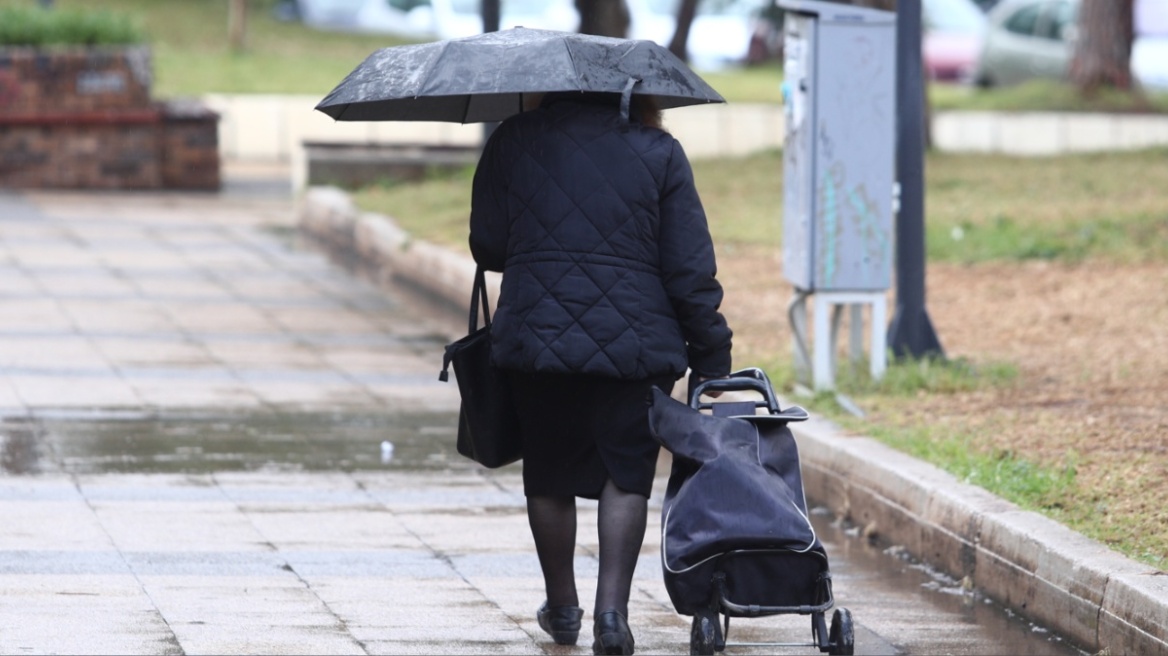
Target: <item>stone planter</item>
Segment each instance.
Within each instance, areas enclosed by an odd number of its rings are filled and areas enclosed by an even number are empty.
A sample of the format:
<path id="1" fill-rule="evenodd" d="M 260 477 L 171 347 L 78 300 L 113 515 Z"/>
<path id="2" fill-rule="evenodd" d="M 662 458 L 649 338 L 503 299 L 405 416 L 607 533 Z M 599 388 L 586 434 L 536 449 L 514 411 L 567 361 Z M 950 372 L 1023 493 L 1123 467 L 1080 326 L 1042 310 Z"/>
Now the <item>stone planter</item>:
<path id="1" fill-rule="evenodd" d="M 0 116 L 50 115 L 139 109 L 149 104 L 152 78 L 150 49 L 145 46 L 108 47 L 64 47 L 44 49 L 27 47 L 0 47 Z"/>
<path id="2" fill-rule="evenodd" d="M 88 48 L 66 47 L 41 49 L 24 47 L 0 48 L 0 186 L 32 188 L 177 189 L 217 190 L 220 186 L 218 147 L 218 115 L 194 103 L 151 101 L 151 51 L 145 46 Z"/>

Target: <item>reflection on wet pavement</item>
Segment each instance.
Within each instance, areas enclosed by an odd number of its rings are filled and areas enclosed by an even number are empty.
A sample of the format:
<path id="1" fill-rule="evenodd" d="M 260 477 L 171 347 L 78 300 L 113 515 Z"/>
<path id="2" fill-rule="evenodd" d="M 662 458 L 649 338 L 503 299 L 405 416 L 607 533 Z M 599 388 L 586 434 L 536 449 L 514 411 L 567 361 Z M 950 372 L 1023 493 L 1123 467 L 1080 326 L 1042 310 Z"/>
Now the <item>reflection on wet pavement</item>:
<path id="1" fill-rule="evenodd" d="M 875 637 L 863 637 L 864 632 L 877 631 L 881 635 L 894 638 L 895 650 L 886 653 L 924 654 L 1026 654 L 1032 656 L 1083 656 L 1086 652 L 1046 629 L 1021 617 L 959 581 L 918 562 L 901 546 L 872 543 L 861 537 L 857 527 L 842 526 L 825 508 L 812 510 L 813 524 L 830 558 L 836 604 L 851 609 L 857 621 L 857 644 L 873 645 L 879 642 Z M 871 654 L 879 651 L 866 648 L 862 653 Z"/>
<path id="2" fill-rule="evenodd" d="M 129 416 L 125 413 L 85 418 L 7 418 L 0 425 L 0 465 L 7 474 L 30 474 L 55 471 L 71 473 L 202 473 L 223 471 L 290 470 L 296 471 L 421 470 L 474 466 L 454 451 L 456 418 L 448 413 L 415 413 L 327 412 L 307 413 L 243 412 L 218 414 L 194 413 L 161 417 Z"/>

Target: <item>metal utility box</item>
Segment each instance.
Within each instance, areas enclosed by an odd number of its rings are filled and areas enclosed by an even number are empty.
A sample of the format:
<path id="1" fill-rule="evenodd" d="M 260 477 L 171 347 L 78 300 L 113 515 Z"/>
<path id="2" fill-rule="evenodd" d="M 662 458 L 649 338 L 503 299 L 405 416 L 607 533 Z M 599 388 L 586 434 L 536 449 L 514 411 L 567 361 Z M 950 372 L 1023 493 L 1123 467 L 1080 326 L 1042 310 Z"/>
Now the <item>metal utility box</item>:
<path id="1" fill-rule="evenodd" d="M 895 119 L 896 17 L 895 13 L 813 0 L 777 0 L 785 12 L 785 37 L 784 96 L 786 131 L 784 147 L 783 274 L 798 289 L 806 292 L 887 290 L 891 285 L 894 243 L 893 194 L 895 159 Z"/>

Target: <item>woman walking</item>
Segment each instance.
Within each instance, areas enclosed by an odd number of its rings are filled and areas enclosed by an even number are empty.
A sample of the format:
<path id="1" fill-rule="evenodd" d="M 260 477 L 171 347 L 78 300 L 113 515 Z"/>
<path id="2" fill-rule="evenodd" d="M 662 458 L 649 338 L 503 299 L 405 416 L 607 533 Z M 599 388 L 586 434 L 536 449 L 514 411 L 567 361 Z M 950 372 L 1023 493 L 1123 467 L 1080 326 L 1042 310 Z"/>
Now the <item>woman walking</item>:
<path id="1" fill-rule="evenodd" d="M 731 370 L 731 332 L 719 310 L 722 297 L 709 230 L 688 161 L 679 143 L 660 128 L 660 115 L 648 97 L 611 94 L 574 92 L 547 94 L 536 108 L 507 119 L 491 134 L 475 174 L 469 240 L 474 259 L 483 269 L 503 272 L 502 288 L 492 328 L 493 365 L 506 371 L 515 396 L 524 449 L 523 478 L 529 521 L 545 583 L 546 600 L 537 612 L 538 624 L 559 644 L 576 644 L 582 617 L 574 571 L 577 497 L 598 500 L 599 570 L 593 613 L 593 652 L 599 654 L 633 654 L 634 639 L 627 622 L 632 579 L 644 535 L 659 446 L 649 434 L 646 397 L 652 385 L 669 392 L 688 367 L 699 378 L 722 377 Z"/>

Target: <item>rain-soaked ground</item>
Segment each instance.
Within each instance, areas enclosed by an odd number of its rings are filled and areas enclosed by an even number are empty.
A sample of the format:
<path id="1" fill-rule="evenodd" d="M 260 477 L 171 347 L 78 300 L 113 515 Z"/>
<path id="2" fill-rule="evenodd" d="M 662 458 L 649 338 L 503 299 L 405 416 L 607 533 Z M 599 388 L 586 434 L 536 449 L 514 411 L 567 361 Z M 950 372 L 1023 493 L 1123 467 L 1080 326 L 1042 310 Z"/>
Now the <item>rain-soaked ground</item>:
<path id="1" fill-rule="evenodd" d="M 394 472 L 432 476 L 447 472 L 478 470 L 477 466 L 455 453 L 454 417 L 447 413 L 380 413 L 376 412 L 292 413 L 260 411 L 213 414 L 195 412 L 169 415 L 69 413 L 29 419 L 6 419 L 0 426 L 0 465 L 7 476 L 56 473 L 85 475 L 106 474 L 211 474 L 219 472 Z M 867 654 L 995 654 L 1078 655 L 1083 651 L 942 574 L 919 564 L 899 547 L 871 543 L 835 520 L 826 509 L 814 509 L 813 520 L 831 560 L 837 605 L 850 608 L 855 618 L 857 643 Z M 727 653 L 745 650 L 735 642 L 801 641 L 812 637 L 790 629 L 807 623 L 805 618 L 732 619 Z M 660 478 L 667 476 L 668 462 L 663 457 Z"/>
<path id="2" fill-rule="evenodd" d="M 3 438 L 0 464 L 7 473 L 18 474 L 64 471 L 70 473 L 200 473 L 267 470 L 314 471 L 350 471 L 375 469 L 416 470 L 466 468 L 474 465 L 457 454 L 454 448 L 453 420 L 446 414 L 297 413 L 259 412 L 213 415 L 199 412 L 153 416 L 121 412 L 99 418 L 82 418 L 75 415 L 32 419 L 6 418 L 0 426 Z"/>

